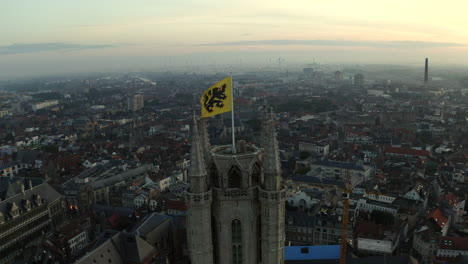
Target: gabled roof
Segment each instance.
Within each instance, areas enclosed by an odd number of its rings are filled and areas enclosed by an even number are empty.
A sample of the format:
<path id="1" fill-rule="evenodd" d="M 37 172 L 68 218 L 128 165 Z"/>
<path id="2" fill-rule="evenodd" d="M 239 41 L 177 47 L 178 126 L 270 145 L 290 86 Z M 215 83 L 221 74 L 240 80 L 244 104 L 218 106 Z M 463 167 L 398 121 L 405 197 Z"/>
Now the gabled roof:
<path id="1" fill-rule="evenodd" d="M 447 219 L 443 213 L 440 209 L 436 209 L 427 216 L 427 219 L 433 219 L 441 229 L 446 225 L 447 221 Z"/>
<path id="2" fill-rule="evenodd" d="M 171 217 L 157 213 L 151 213 L 153 214 L 146 215 L 133 230 L 133 231 L 136 235 L 144 237 L 145 236 L 150 232 L 166 221 L 170 221 Z"/>
<path id="3" fill-rule="evenodd" d="M 14 181 L 20 180 L 21 181 L 27 181 L 31 180 L 33 188 L 28 188 L 26 187 L 24 192 L 20 191 L 15 194 L 5 198 L 5 199 L 0 201 L 0 212 L 4 213 L 8 208 L 8 204 L 14 204 L 21 205 L 22 200 L 26 200 L 33 201 L 38 197 L 42 199 L 47 203 L 54 202 L 62 197 L 53 187 L 46 182 L 41 179 L 35 178 L 14 177 L 9 180 Z M 4 180 L 9 178 L 6 177 L 0 177 L 0 178 Z"/>

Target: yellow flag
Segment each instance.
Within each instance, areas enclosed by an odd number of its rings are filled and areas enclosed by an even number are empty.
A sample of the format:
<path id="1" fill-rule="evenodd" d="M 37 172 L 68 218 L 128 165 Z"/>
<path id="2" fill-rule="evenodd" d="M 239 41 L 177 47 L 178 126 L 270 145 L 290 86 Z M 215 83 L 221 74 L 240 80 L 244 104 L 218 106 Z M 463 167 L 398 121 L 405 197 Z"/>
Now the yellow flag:
<path id="1" fill-rule="evenodd" d="M 233 94 L 232 89 L 232 83 L 231 76 L 228 77 L 212 86 L 203 93 L 200 102 L 202 106 L 201 117 L 208 117 L 212 116 L 226 112 L 232 111 L 232 98 Z"/>

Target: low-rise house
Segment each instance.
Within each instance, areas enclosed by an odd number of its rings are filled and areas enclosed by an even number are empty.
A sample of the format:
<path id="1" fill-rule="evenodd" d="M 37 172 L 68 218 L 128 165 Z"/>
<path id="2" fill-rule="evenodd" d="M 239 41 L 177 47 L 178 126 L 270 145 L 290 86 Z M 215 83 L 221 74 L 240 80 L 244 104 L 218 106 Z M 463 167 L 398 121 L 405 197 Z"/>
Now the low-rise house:
<path id="1" fill-rule="evenodd" d="M 400 244 L 404 237 L 404 232 L 407 227 L 406 223 L 397 219 L 394 223 L 387 224 L 377 224 L 378 220 L 370 221 L 360 219 L 356 225 L 355 233 L 357 244 L 357 249 L 359 252 L 363 252 L 374 255 L 392 255 Z"/>
<path id="2" fill-rule="evenodd" d="M 436 253 L 438 249 L 440 234 L 439 232 L 435 231 L 429 226 L 425 225 L 420 228 L 414 232 L 413 239 L 413 244 L 412 248 L 419 254 L 421 264 L 427 264 L 431 263 L 433 257 Z"/>
<path id="3" fill-rule="evenodd" d="M 146 205 L 148 200 L 148 193 L 143 191 L 141 192 L 137 193 L 134 199 L 134 207 L 137 209 L 141 207 Z"/>
<path id="4" fill-rule="evenodd" d="M 315 222 L 313 244 L 316 245 L 330 245 L 339 244 L 341 239 L 342 227 L 342 215 L 336 209 L 331 207 L 324 206 L 319 208 L 319 209 L 315 216 Z M 348 235 L 348 241 L 352 241 L 354 230 L 353 232 L 353 227 L 354 217 L 352 217 L 353 213 L 351 211 L 348 226 L 347 237 Z"/>
<path id="5" fill-rule="evenodd" d="M 391 203 L 384 202 L 371 199 L 362 197 L 364 198 L 360 198 L 357 204 L 356 212 L 359 214 L 359 212 L 371 213 L 374 211 L 378 211 L 387 212 L 396 217 L 398 210 L 397 206 L 396 206 Z"/>
<path id="6" fill-rule="evenodd" d="M 327 178 L 338 180 L 344 180 L 348 172 L 351 178 L 356 175 L 362 175 L 365 181 L 371 178 L 373 170 L 370 166 L 367 166 L 362 164 L 351 162 L 345 162 L 329 160 L 316 160 L 310 163 L 310 167 L 311 171 L 320 169 L 322 171 L 321 176 Z"/>
<path id="7" fill-rule="evenodd" d="M 314 234 L 315 218 L 314 208 L 308 210 L 287 210 L 285 214 L 285 227 L 286 243 L 293 245 L 311 245 L 314 243 L 313 238 Z"/>
<path id="8" fill-rule="evenodd" d="M 447 257 L 452 258 L 460 256 L 468 256 L 468 238 L 466 237 L 452 237 L 444 236 L 439 238 L 439 247 L 436 254 L 439 257 Z"/>
<path id="9" fill-rule="evenodd" d="M 185 216 L 187 213 L 188 208 L 184 201 L 182 200 L 178 200 L 170 199 L 169 201 L 168 199 L 167 209 L 167 213 L 168 215 L 179 216 Z"/>
<path id="10" fill-rule="evenodd" d="M 311 143 L 303 142 L 299 142 L 299 151 L 302 152 L 308 152 L 317 154 L 319 156 L 328 156 L 330 147 L 328 143 L 325 141 L 320 141 L 322 142 Z"/>

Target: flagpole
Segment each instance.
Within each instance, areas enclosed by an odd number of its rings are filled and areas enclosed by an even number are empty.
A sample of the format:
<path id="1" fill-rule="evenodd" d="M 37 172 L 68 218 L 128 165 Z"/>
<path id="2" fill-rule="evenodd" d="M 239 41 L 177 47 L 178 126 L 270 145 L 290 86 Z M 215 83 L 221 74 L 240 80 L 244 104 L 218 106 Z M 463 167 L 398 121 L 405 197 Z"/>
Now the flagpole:
<path id="1" fill-rule="evenodd" d="M 234 94 L 234 89 L 232 79 L 232 73 L 230 78 L 231 82 L 231 93 L 232 91 L 231 99 L 231 103 L 232 109 L 231 113 L 232 123 L 232 153 L 235 154 L 236 154 L 235 137 L 235 133 L 234 116 L 234 102 L 233 98 Z"/>

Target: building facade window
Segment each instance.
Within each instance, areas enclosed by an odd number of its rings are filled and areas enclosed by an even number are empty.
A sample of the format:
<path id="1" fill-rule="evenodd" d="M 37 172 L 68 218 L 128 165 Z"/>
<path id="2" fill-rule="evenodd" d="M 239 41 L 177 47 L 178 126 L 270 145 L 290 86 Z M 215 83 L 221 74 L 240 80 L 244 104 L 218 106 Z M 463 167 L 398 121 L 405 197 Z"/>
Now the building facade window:
<path id="1" fill-rule="evenodd" d="M 256 163 L 253 168 L 252 177 L 252 185 L 256 185 L 261 184 L 261 171 L 260 166 Z"/>
<path id="2" fill-rule="evenodd" d="M 242 228 L 240 220 L 234 219 L 231 224 L 232 244 L 232 264 L 242 264 Z"/>
<path id="3" fill-rule="evenodd" d="M 211 228 L 212 234 L 213 252 L 213 262 L 214 264 L 218 264 L 219 258 L 218 243 L 217 226 L 217 222 L 215 217 L 213 216 L 210 218 L 212 219 Z"/>
<path id="4" fill-rule="evenodd" d="M 214 187 L 218 187 L 220 186 L 219 182 L 218 171 L 216 165 L 213 163 L 210 168 L 210 172 L 209 170 L 211 185 Z"/>

